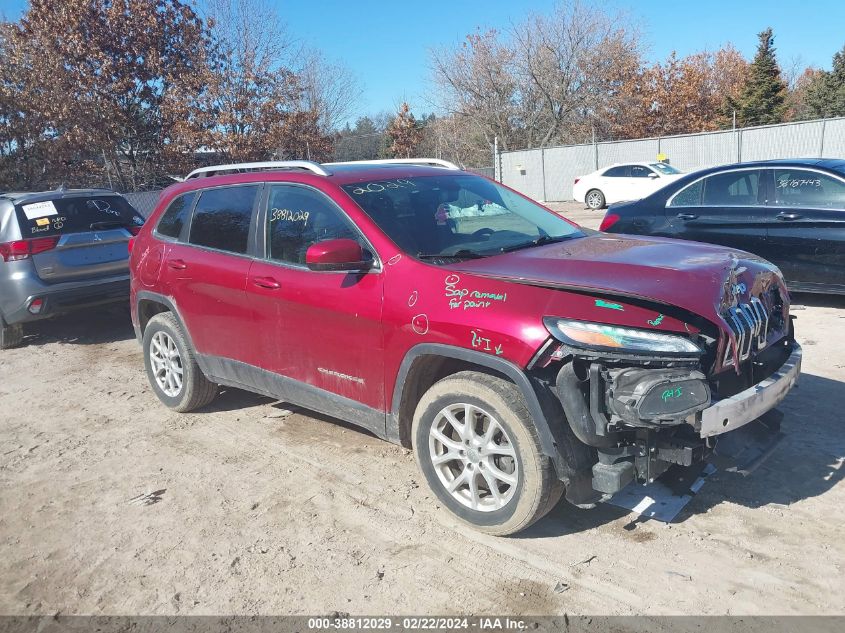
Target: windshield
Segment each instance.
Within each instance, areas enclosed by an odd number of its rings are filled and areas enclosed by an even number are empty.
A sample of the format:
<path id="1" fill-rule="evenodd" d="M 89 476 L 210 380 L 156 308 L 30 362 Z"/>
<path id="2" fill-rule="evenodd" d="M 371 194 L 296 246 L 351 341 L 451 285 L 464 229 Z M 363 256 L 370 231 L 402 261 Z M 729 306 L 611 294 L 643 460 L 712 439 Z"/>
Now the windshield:
<path id="1" fill-rule="evenodd" d="M 684 173 L 679 170 L 665 163 L 655 163 L 648 165 L 652 168 L 661 173 L 665 175 L 671 175 Z"/>
<path id="2" fill-rule="evenodd" d="M 581 231 L 560 217 L 531 201 L 487 179 L 468 174 L 450 175 L 359 182 L 342 187 L 397 245 L 410 255 L 426 258 L 462 258 L 485 256 L 557 240 L 583 236 Z"/>

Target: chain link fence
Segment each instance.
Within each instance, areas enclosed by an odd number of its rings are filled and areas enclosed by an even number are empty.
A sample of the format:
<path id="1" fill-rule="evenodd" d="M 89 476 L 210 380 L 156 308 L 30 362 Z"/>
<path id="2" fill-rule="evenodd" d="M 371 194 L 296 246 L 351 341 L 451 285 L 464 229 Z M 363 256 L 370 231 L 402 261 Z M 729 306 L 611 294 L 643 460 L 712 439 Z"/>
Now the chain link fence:
<path id="1" fill-rule="evenodd" d="M 157 204 L 162 190 L 131 192 L 122 194 L 137 211 L 146 218 L 151 214 Z"/>
<path id="2" fill-rule="evenodd" d="M 789 158 L 845 158 L 845 117 L 837 118 L 687 135 L 524 150 L 499 153 L 495 168 L 495 179 L 535 199 L 546 201 L 561 201 L 572 200 L 572 187 L 576 178 L 614 163 L 657 160 L 658 154 L 665 154 L 672 165 L 684 171 L 693 171 L 707 167 L 735 162 Z"/>

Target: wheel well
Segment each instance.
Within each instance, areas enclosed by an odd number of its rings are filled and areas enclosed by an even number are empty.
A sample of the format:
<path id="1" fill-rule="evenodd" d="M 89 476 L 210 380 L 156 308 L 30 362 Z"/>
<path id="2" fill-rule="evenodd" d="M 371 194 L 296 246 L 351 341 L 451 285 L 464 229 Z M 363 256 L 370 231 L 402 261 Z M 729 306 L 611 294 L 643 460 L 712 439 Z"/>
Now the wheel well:
<path id="1" fill-rule="evenodd" d="M 405 379 L 398 414 L 398 421 L 399 439 L 402 447 L 411 448 L 411 429 L 414 412 L 419 401 L 426 391 L 437 382 L 448 376 L 464 371 L 474 371 L 499 377 L 513 383 L 509 377 L 488 367 L 458 359 L 436 355 L 422 355 L 414 361 Z"/>
<path id="2" fill-rule="evenodd" d="M 157 314 L 170 311 L 168 307 L 164 304 L 150 299 L 143 299 L 138 301 L 138 306 L 137 308 L 141 333 L 143 333 L 150 319 L 152 319 Z"/>

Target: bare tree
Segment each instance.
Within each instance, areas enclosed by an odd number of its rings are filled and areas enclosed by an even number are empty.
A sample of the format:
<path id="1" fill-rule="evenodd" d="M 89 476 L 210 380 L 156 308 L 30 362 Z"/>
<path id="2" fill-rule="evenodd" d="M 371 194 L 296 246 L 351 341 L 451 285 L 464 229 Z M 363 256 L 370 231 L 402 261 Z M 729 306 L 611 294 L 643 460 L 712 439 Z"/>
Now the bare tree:
<path id="1" fill-rule="evenodd" d="M 624 21 L 601 10 L 573 1 L 561 1 L 551 15 L 533 15 L 504 32 L 489 31 L 472 34 L 458 48 L 431 52 L 431 70 L 438 93 L 439 109 L 460 120 L 470 136 L 477 135 L 491 148 L 494 137 L 498 137 L 501 148 L 537 146 L 563 142 L 582 137 L 585 130 L 606 124 L 616 111 L 625 109 L 614 101 L 628 77 L 640 67 L 639 33 L 617 26 Z"/>
<path id="2" fill-rule="evenodd" d="M 560 2 L 550 16 L 534 15 L 512 28 L 512 35 L 522 114 L 527 143 L 532 146 L 541 146 L 579 134 L 582 126 L 603 120 L 608 107 L 632 69 L 636 69 L 640 63 L 639 38 L 636 32 L 629 32 L 618 26 L 623 20 L 575 0 L 571 2 Z"/>
<path id="3" fill-rule="evenodd" d="M 229 160 L 267 159 L 276 151 L 284 134 L 284 127 L 297 108 L 300 90 L 296 75 L 285 63 L 288 50 L 288 39 L 285 34 L 285 26 L 273 9 L 263 0 L 210 0 L 208 12 L 219 54 L 206 73 L 207 89 L 196 102 L 194 110 L 198 136 L 194 144 L 207 147 Z"/>
<path id="4" fill-rule="evenodd" d="M 304 47 L 297 56 L 295 71 L 301 84 L 300 110 L 318 112 L 321 129 L 327 133 L 338 129 L 351 118 L 357 107 L 363 91 L 361 81 L 342 63 L 329 61 L 320 51 Z"/>
<path id="5" fill-rule="evenodd" d="M 431 51 L 431 69 L 438 92 L 440 108 L 483 139 L 491 148 L 497 136 L 502 149 L 507 150 L 512 144 L 515 148 L 521 144 L 519 118 L 519 95 L 514 63 L 515 54 L 502 40 L 502 36 L 498 31 L 490 30 L 469 35 L 457 49 Z"/>

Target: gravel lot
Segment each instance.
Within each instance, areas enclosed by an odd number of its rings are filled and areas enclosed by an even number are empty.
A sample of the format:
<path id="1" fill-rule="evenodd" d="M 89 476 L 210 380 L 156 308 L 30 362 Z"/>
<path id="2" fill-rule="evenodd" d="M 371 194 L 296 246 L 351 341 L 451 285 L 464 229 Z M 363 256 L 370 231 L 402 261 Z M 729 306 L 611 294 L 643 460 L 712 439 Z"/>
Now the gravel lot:
<path id="1" fill-rule="evenodd" d="M 845 398 L 845 299 L 797 296 L 798 336 L 806 352 L 801 386 L 784 401 L 786 439 L 769 461 L 749 478 L 717 472 L 671 526 L 641 519 L 609 505 L 585 512 L 561 503 L 551 515 L 517 538 L 489 538 L 453 524 L 427 492 L 410 453 L 353 428 L 249 393 L 228 389 L 205 412 L 173 414 L 150 391 L 126 311 L 90 312 L 34 327 L 27 347 L 0 353 L 0 614 L 401 614 L 405 613 L 774 614 L 845 614 L 845 425 L 841 410 Z M 596 226 L 602 214 L 562 205 L 573 219 Z"/>

